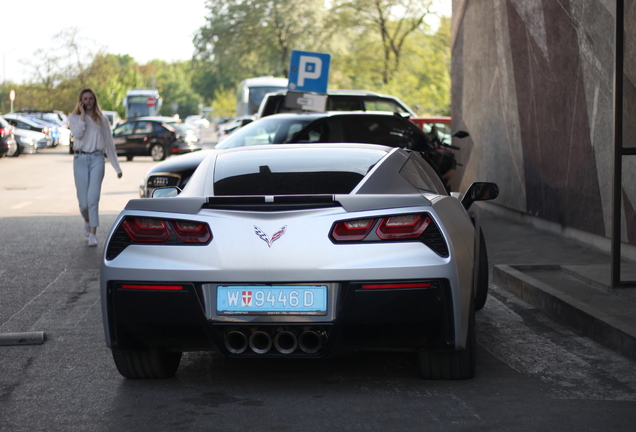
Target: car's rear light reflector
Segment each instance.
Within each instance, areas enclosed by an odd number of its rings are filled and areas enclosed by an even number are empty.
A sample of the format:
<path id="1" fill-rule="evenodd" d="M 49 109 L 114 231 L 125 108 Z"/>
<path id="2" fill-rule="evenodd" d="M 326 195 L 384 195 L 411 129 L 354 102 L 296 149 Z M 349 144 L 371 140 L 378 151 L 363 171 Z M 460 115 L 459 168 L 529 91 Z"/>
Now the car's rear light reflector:
<path id="1" fill-rule="evenodd" d="M 183 290 L 183 287 L 178 285 L 143 285 L 123 284 L 122 287 L 123 289 L 144 290 L 155 290 L 174 291 L 178 291 Z"/>
<path id="2" fill-rule="evenodd" d="M 174 221 L 173 226 L 176 234 L 179 239 L 184 242 L 195 243 L 205 243 L 209 241 L 211 237 L 211 233 L 208 225 L 203 223 L 187 221 Z"/>
<path id="3" fill-rule="evenodd" d="M 372 229 L 377 219 L 359 219 L 355 220 L 338 222 L 335 226 L 332 232 L 333 238 L 338 241 L 358 241 L 364 239 Z"/>
<path id="4" fill-rule="evenodd" d="M 424 288 L 429 288 L 433 285 L 428 282 L 423 283 L 399 283 L 377 284 L 366 284 L 362 285 L 362 289 L 401 289 Z"/>
<path id="5" fill-rule="evenodd" d="M 170 231 L 165 222 L 159 219 L 145 218 L 126 218 L 122 224 L 126 232 L 133 241 L 148 242 L 165 242 L 170 236 Z"/>
<path id="6" fill-rule="evenodd" d="M 380 239 L 407 239 L 419 237 L 428 227 L 432 220 L 427 215 L 415 214 L 410 215 L 403 215 L 384 218 L 376 231 L 376 233 Z"/>

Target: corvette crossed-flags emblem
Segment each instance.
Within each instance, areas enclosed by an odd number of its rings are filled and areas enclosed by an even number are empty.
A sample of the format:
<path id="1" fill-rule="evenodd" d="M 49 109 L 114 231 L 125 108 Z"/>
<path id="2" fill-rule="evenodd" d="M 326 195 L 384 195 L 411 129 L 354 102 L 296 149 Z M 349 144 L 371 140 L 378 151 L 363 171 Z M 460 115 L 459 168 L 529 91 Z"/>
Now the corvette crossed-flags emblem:
<path id="1" fill-rule="evenodd" d="M 256 226 L 254 226 L 255 232 L 257 236 L 267 243 L 269 248 L 271 248 L 273 242 L 277 240 L 285 233 L 287 226 L 283 227 L 272 236 L 271 241 L 268 237 L 266 233 Z"/>

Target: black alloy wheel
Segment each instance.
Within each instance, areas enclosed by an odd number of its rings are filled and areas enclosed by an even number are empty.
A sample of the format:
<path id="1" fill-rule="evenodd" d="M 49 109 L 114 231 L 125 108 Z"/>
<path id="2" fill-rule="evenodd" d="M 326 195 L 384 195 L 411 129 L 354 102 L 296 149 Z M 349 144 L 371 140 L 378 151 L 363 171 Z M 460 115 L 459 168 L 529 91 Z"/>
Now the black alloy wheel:
<path id="1" fill-rule="evenodd" d="M 161 161 L 166 159 L 166 151 L 163 145 L 159 144 L 153 144 L 150 149 L 150 154 L 154 162 L 155 161 Z"/>

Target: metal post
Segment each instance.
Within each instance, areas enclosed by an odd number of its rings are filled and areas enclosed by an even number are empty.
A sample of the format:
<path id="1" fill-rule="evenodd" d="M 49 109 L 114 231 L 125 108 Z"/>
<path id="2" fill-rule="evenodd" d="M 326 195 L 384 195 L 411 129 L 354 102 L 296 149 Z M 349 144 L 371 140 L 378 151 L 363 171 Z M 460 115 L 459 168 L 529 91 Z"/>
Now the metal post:
<path id="1" fill-rule="evenodd" d="M 611 285 L 614 289 L 620 285 L 621 269 L 621 245 L 622 183 L 622 159 L 623 137 L 623 76 L 624 54 L 624 0 L 616 0 L 615 36 L 614 89 L 614 162 L 613 195 L 612 230 L 611 247 Z"/>

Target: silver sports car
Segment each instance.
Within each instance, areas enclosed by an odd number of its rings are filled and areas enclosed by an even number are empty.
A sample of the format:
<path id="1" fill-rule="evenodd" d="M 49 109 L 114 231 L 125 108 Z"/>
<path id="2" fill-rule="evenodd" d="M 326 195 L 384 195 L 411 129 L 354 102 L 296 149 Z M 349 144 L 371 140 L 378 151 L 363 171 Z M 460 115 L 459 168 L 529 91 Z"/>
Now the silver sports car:
<path id="1" fill-rule="evenodd" d="M 485 295 L 488 268 L 478 219 L 469 209 L 474 201 L 496 198 L 499 189 L 492 183 L 474 183 L 463 196 L 449 196 L 434 169 L 419 152 L 370 144 L 290 144 L 232 149 L 208 156 L 200 165 L 182 192 L 175 188 L 156 189 L 153 199 L 132 199 L 118 217 L 105 244 L 101 273 L 101 297 L 106 340 L 120 374 L 128 378 L 160 378 L 175 375 L 184 351 L 214 350 L 231 357 L 283 357 L 316 358 L 347 354 L 361 349 L 415 351 L 421 376 L 430 379 L 468 379 L 474 375 L 476 350 L 474 312 L 477 298 Z"/>

